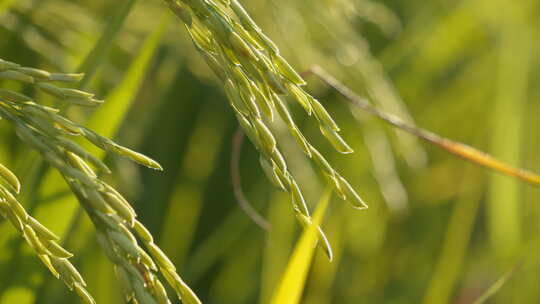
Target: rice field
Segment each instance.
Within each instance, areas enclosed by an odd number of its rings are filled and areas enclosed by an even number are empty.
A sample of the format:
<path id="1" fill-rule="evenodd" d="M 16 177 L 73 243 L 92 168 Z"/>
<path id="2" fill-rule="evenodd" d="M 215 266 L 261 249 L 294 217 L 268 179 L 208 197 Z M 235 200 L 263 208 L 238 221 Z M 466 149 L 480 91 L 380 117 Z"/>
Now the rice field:
<path id="1" fill-rule="evenodd" d="M 539 225 L 540 207 L 539 102 L 540 59 L 537 39 L 540 29 L 540 3 L 531 0 L 511 1 L 270 0 L 258 1 L 226 0 L 103 1 L 71 0 L 0 0 L 0 195 L 0 304 L 105 303 L 311 304 L 406 303 L 537 303 L 540 299 Z"/>

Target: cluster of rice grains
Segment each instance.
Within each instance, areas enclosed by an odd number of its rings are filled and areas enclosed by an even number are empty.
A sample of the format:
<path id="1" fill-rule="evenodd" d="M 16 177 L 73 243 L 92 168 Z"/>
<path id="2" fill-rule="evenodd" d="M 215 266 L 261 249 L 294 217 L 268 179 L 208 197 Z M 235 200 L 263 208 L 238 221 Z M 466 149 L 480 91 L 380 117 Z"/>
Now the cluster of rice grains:
<path id="1" fill-rule="evenodd" d="M 307 156 L 311 158 L 324 176 L 328 178 L 340 197 L 360 209 L 367 207 L 348 182 L 334 170 L 324 157 L 308 142 L 296 125 L 283 98 L 288 95 L 302 106 L 309 115 L 314 115 L 319 124 L 321 132 L 340 153 L 349 153 L 353 152 L 339 134 L 339 127 L 324 108 L 322 104 L 302 89 L 306 83 L 279 53 L 278 48 L 261 30 L 238 1 L 234 0 L 164 0 L 170 9 L 184 22 L 196 48 L 223 83 L 229 101 L 244 132 L 259 151 L 261 155 L 260 159 L 262 167 L 269 178 L 277 187 L 290 193 L 294 210 L 300 222 L 304 225 L 311 223 L 309 212 L 298 184 L 288 170 L 287 163 L 277 146 L 275 137 L 267 126 L 273 119 L 275 111 L 286 124 L 291 134 Z M 323 247 L 331 258 L 331 251 L 321 231 L 320 235 Z"/>
<path id="2" fill-rule="evenodd" d="M 90 217 L 96 228 L 98 240 L 108 257 L 112 261 L 128 301 L 141 304 L 171 304 L 164 287 L 157 276 L 160 272 L 185 304 L 200 303 L 196 296 L 177 274 L 174 266 L 164 253 L 154 244 L 152 236 L 136 218 L 136 214 L 128 202 L 112 187 L 100 179 L 92 167 L 101 173 L 111 172 L 104 163 L 69 138 L 77 136 L 84 138 L 97 147 L 129 158 L 150 168 L 162 170 L 159 164 L 143 155 L 121 146 L 106 138 L 60 115 L 57 109 L 37 104 L 30 97 L 10 90 L 0 89 L 0 117 L 10 122 L 21 140 L 38 151 L 49 164 L 60 172 Z M 11 193 L 20 191 L 20 183 L 12 172 L 0 164 L 0 176 L 6 187 L 0 184 L 0 214 L 9 220 L 37 253 L 39 257 L 55 276 L 63 280 L 69 288 L 75 290 L 87 304 L 95 302 L 85 288 L 86 284 L 76 269 L 67 259 L 73 255 L 56 243 L 59 238 L 29 215 Z M 17 81 L 73 104 L 90 106 L 102 103 L 91 94 L 78 90 L 60 87 L 53 84 L 59 82 L 69 83 L 79 81 L 82 74 L 57 74 L 30 68 L 22 67 L 17 64 L 0 59 L 0 80 L 5 79 Z M 144 244 L 144 250 L 140 243 Z"/>
<path id="3" fill-rule="evenodd" d="M 90 300 L 86 302 L 91 302 L 91 298 L 84 287 L 85 283 L 81 276 L 72 264 L 67 259 L 74 256 L 58 244 L 59 237 L 28 214 L 24 208 L 17 200 L 11 191 L 19 192 L 20 188 L 20 184 L 15 175 L 8 169 L 0 164 L 0 173 L 3 182 L 7 183 L 11 189 L 5 187 L 0 184 L 0 214 L 11 222 L 14 227 L 19 231 L 32 249 L 36 251 L 40 259 L 47 267 L 55 277 L 60 278 L 71 288 L 75 290 L 82 297 Z"/>

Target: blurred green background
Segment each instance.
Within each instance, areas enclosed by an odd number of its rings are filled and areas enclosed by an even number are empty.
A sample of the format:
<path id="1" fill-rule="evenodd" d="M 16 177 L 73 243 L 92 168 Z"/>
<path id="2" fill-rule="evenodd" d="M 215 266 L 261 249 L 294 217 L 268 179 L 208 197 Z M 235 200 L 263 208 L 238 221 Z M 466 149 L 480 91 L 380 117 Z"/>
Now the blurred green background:
<path id="1" fill-rule="evenodd" d="M 244 190 L 252 205 L 273 225 L 268 232 L 259 228 L 239 209 L 232 192 L 230 173 L 231 142 L 237 123 L 219 84 L 196 52 L 183 27 L 158 0 L 134 1 L 0 0 L 0 57 L 24 65 L 56 71 L 88 73 L 82 85 L 108 102 L 93 111 L 66 108 L 67 116 L 158 160 L 165 169 L 162 174 L 114 157 L 106 157 L 114 173 L 106 178 L 123 192 L 183 276 L 206 304 L 267 303 L 279 282 L 301 230 L 294 219 L 287 196 L 273 189 L 260 170 L 257 152 L 247 141 L 242 148 L 241 163 Z M 300 128 L 354 186 L 371 207 L 361 212 L 334 198 L 322 224 L 335 251 L 335 260 L 330 264 L 321 251 L 317 251 L 301 302 L 306 304 L 351 303 L 471 303 L 505 273 L 516 268 L 513 274 L 488 303 L 540 303 L 540 190 L 500 174 L 491 173 L 405 135 L 362 112 L 348 107 L 337 93 L 315 77 L 308 77 L 308 90 L 322 102 L 335 117 L 356 154 L 339 156 L 318 134 L 317 125 L 294 108 Z M 301 72 L 317 64 L 378 107 L 446 137 L 475 146 L 511 164 L 540 172 L 540 101 L 540 2 L 533 0 L 411 0 L 407 1 L 339 0 L 262 0 L 242 2 L 267 34 L 279 45 L 283 54 Z M 0 121 L 0 161 L 14 170 L 24 184 L 20 201 L 43 223 L 62 236 L 98 303 L 123 303 L 111 266 L 97 244 L 91 224 L 57 173 L 47 170 L 37 155 L 19 142 L 8 123 Z M 0 220 L 0 304 L 77 303 L 78 299 L 48 273 L 10 224 Z M 277 137 L 313 209 L 325 185 L 284 130 Z M 41 95 L 42 103 L 54 103 Z"/>

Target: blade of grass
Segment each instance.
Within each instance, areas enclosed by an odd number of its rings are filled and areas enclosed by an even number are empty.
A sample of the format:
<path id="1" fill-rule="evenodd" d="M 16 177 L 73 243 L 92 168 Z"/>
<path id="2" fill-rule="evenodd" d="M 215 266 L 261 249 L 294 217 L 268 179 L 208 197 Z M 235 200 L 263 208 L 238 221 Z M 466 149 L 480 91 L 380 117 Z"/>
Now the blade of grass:
<path id="1" fill-rule="evenodd" d="M 501 31 L 501 38 L 499 64 L 498 87 L 497 97 L 494 103 L 492 114 L 491 150 L 495 155 L 512 164 L 519 164 L 522 152 L 521 150 L 524 133 L 522 129 L 528 81 L 528 72 L 530 67 L 531 39 L 526 28 L 518 25 L 515 21 L 502 22 Z M 502 176 L 492 175 L 488 199 L 488 213 L 490 238 L 494 249 L 502 257 L 512 255 L 514 250 L 518 248 L 523 237 L 522 232 L 522 207 L 519 203 L 522 199 L 520 184 L 513 180 Z"/>
<path id="2" fill-rule="evenodd" d="M 119 11 L 111 21 L 107 25 L 102 35 L 97 42 L 94 47 L 86 57 L 79 67 L 78 72 L 84 72 L 85 76 L 80 83 L 81 87 L 85 87 L 93 77 L 98 68 L 102 63 L 111 47 L 114 40 L 132 9 L 137 0 L 127 0 L 124 4 L 119 10 Z"/>
<path id="3" fill-rule="evenodd" d="M 306 282 L 308 273 L 313 257 L 317 243 L 319 226 L 325 213 L 331 197 L 332 192 L 328 186 L 319 202 L 318 206 L 313 218 L 312 222 L 304 231 L 290 259 L 280 284 L 272 297 L 271 304 L 295 304 L 300 303 L 301 296 Z"/>
<path id="4" fill-rule="evenodd" d="M 160 24 L 151 35 L 147 37 L 137 56 L 128 69 L 121 83 L 105 98 L 106 102 L 95 110 L 86 125 L 95 131 L 107 137 L 113 137 L 117 131 L 120 125 L 128 111 L 131 104 L 138 92 L 144 79 L 145 74 L 158 47 L 162 37 L 170 21 L 169 15 L 163 15 Z M 99 150 L 89 151 L 93 153 Z"/>
<path id="5" fill-rule="evenodd" d="M 274 192 L 269 202 L 267 214 L 268 220 L 272 228 L 266 233 L 266 241 L 263 255 L 261 277 L 261 284 L 258 303 L 263 304 L 269 303 L 273 292 L 279 284 L 280 277 L 286 268 L 289 257 L 293 249 L 297 224 L 294 216 L 289 215 L 290 205 L 281 203 L 289 198 L 282 192 Z"/>
<path id="6" fill-rule="evenodd" d="M 329 216 L 328 221 L 325 225 L 325 230 L 332 241 L 332 245 L 334 253 L 334 258 L 332 263 L 328 263 L 328 260 L 322 256 L 317 256 L 314 260 L 311 272 L 312 278 L 306 287 L 306 291 L 304 297 L 304 302 L 312 304 L 326 304 L 333 303 L 334 294 L 336 291 L 335 286 L 336 280 L 340 274 L 339 270 L 345 247 L 348 245 L 348 236 L 345 232 L 343 223 L 344 221 L 343 213 L 350 214 L 350 210 L 347 210 L 349 206 L 341 205 L 339 214 L 334 213 L 332 216 Z"/>

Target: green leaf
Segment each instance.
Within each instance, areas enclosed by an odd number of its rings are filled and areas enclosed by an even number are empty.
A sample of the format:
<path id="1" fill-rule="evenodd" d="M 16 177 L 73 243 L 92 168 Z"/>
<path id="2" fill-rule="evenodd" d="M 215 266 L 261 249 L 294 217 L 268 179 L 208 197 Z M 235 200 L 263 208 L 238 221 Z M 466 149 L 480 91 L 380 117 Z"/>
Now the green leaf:
<path id="1" fill-rule="evenodd" d="M 312 261 L 319 234 L 319 227 L 330 200 L 332 192 L 328 186 L 319 202 L 311 223 L 304 231 L 293 252 L 280 283 L 272 297 L 271 304 L 295 304 L 300 303 L 301 297 L 307 278 L 308 271 Z"/>
<path id="2" fill-rule="evenodd" d="M 137 0 L 128 0 L 115 16 L 107 25 L 103 33 L 95 45 L 80 66 L 79 71 L 85 73 L 85 76 L 81 83 L 81 87 L 85 87 L 92 78 L 100 65 L 107 55 L 109 50 L 121 28 Z"/>
<path id="3" fill-rule="evenodd" d="M 88 122 L 87 127 L 106 137 L 113 137 L 121 124 L 144 79 L 145 73 L 158 47 L 164 32 L 170 20 L 167 14 L 161 19 L 163 20 L 156 30 L 146 39 L 137 56 L 130 66 L 123 79 L 116 89 L 109 94 L 105 99 L 106 102 L 97 108 Z"/>

